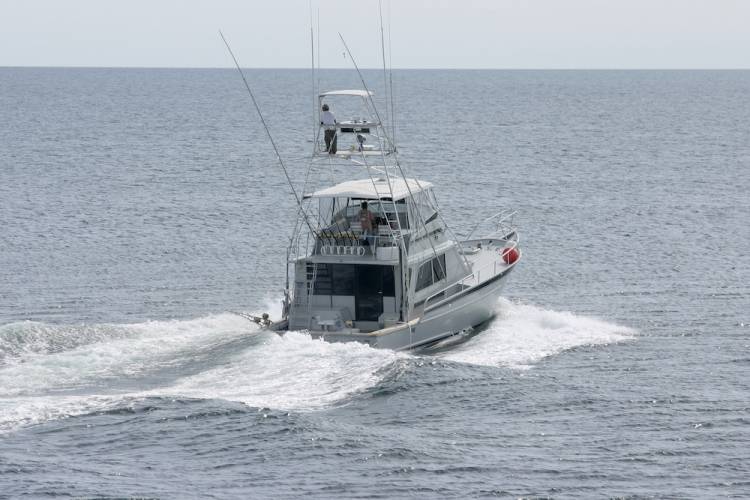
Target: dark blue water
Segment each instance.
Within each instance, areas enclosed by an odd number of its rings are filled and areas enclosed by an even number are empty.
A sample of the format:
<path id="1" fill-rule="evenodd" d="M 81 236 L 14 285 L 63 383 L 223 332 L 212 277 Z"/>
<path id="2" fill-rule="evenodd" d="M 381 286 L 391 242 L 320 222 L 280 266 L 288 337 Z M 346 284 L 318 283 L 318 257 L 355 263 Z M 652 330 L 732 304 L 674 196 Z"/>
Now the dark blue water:
<path id="1" fill-rule="evenodd" d="M 174 498 L 285 497 L 693 497 L 750 497 L 750 110 L 750 71 L 396 71 L 397 141 L 408 172 L 433 183 L 448 222 L 457 230 L 502 207 L 517 207 L 524 255 L 489 326 L 466 343 L 441 352 L 405 354 L 313 341 L 300 332 L 281 337 L 261 332 L 228 310 L 278 311 L 284 277 L 284 249 L 294 221 L 293 200 L 236 73 L 221 70 L 0 69 L 0 498 L 139 496 Z M 248 75 L 294 178 L 304 178 L 312 109 L 308 70 L 249 70 Z M 329 71 L 322 74 L 323 87 L 360 87 L 353 71 Z M 379 96 L 381 73 L 365 73 Z"/>

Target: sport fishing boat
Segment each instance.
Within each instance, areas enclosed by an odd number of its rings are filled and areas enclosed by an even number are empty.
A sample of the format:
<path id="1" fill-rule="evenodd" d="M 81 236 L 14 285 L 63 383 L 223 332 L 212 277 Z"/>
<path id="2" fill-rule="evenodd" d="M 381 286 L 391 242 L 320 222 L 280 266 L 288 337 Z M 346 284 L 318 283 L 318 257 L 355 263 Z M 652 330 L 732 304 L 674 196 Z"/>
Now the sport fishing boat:
<path id="1" fill-rule="evenodd" d="M 317 110 L 344 109 L 341 99 L 358 100 L 360 114 L 341 122 L 319 117 L 314 148 L 293 234 L 287 253 L 287 284 L 281 321 L 265 321 L 267 327 L 277 331 L 292 330 L 309 332 L 313 337 L 333 342 L 357 341 L 375 347 L 401 350 L 425 347 L 468 332 L 492 318 L 503 286 L 521 257 L 512 211 L 504 210 L 478 222 L 464 239 L 458 240 L 443 220 L 430 182 L 407 177 L 398 159 L 396 149 L 377 113 L 371 92 L 367 90 L 338 90 L 319 94 Z M 473 237 L 479 228 L 492 229 L 480 237 Z"/>
<path id="2" fill-rule="evenodd" d="M 245 84 L 297 202 L 297 218 L 286 254 L 286 282 L 281 319 L 239 313 L 265 328 L 282 333 L 289 330 L 309 332 L 310 336 L 332 342 L 361 342 L 373 347 L 401 350 L 429 347 L 455 336 L 462 337 L 492 318 L 503 286 L 521 258 L 518 235 L 513 220 L 516 212 L 506 209 L 476 223 L 460 241 L 445 223 L 430 182 L 405 176 L 393 138 L 382 120 L 372 94 L 355 63 L 364 89 L 325 91 L 314 96 L 315 118 L 313 148 L 301 195 L 297 192 L 240 65 L 222 34 L 225 43 Z M 331 109 L 348 118 L 338 121 Z M 394 132 L 392 98 L 390 126 Z M 388 111 L 387 86 L 385 107 Z"/>

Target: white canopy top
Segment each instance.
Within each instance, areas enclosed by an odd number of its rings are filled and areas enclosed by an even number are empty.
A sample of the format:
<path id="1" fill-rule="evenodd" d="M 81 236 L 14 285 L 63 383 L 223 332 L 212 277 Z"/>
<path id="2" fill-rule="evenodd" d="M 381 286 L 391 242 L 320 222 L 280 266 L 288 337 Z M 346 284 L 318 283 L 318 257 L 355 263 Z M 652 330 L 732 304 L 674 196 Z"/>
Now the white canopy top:
<path id="1" fill-rule="evenodd" d="M 355 90 L 337 90 L 320 93 L 319 97 L 334 96 L 348 96 L 367 97 L 375 94 L 370 91 L 353 89 Z"/>
<path id="2" fill-rule="evenodd" d="M 369 199 L 390 198 L 392 189 L 392 199 L 395 201 L 405 198 L 412 194 L 429 189 L 433 186 L 431 182 L 419 181 L 415 179 L 391 178 L 391 186 L 390 190 L 386 178 L 378 178 L 374 180 L 368 178 L 359 180 L 347 181 L 315 192 L 304 197 L 309 198 L 320 198 L 335 197 L 363 199 Z"/>

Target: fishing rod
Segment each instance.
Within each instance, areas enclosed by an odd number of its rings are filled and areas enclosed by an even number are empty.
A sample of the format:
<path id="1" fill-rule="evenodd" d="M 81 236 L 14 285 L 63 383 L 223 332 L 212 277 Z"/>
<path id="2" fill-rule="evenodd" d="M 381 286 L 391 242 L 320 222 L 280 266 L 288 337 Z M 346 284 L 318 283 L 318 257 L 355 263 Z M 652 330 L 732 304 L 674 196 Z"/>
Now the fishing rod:
<path id="1" fill-rule="evenodd" d="M 318 106 L 316 98 L 315 75 L 315 57 L 314 38 L 313 21 L 312 0 L 309 0 L 310 20 L 310 39 L 311 61 L 311 74 L 312 96 L 312 101 L 313 117 L 312 121 L 313 127 L 313 154 L 315 150 L 317 139 L 318 128 L 316 123 L 318 121 Z M 320 36 L 319 32 L 317 36 Z"/>
<path id="2" fill-rule="evenodd" d="M 383 79 L 385 99 L 386 122 L 390 122 L 393 118 L 388 116 L 389 112 L 388 87 L 387 74 L 387 69 L 385 51 L 384 31 L 383 24 L 382 4 L 382 0 L 379 0 L 378 4 L 380 23 L 380 30 L 381 48 L 383 68 Z M 390 146 L 395 148 L 395 143 Z"/>
<path id="3" fill-rule="evenodd" d="M 295 198 L 299 211 L 302 215 L 308 228 L 314 233 L 314 230 L 303 207 L 302 202 L 292 182 L 286 167 L 259 106 L 248 82 L 229 44 L 220 29 L 219 33 L 232 58 L 248 92 L 275 153 L 278 161 Z"/>
<path id="4" fill-rule="evenodd" d="M 391 121 L 392 133 L 391 137 L 393 144 L 394 152 L 397 148 L 396 143 L 396 119 L 394 107 L 393 84 L 392 46 L 391 39 L 391 2 L 388 0 L 388 57 L 389 61 L 388 65 L 389 69 L 388 73 L 389 79 L 390 95 L 391 117 Z"/>
<path id="5" fill-rule="evenodd" d="M 349 56 L 364 88 L 367 93 L 377 119 L 379 123 L 382 123 L 381 118 L 371 92 L 369 90 L 362 73 L 356 62 L 342 34 L 338 33 L 346 52 Z M 401 165 L 395 149 L 393 152 L 396 168 L 397 167 L 401 176 L 404 180 L 406 189 L 410 197 L 414 199 L 414 195 L 408 182 L 404 171 Z M 436 210 L 438 216 L 441 220 L 449 233 L 454 240 L 458 241 L 450 226 L 448 226 L 439 210 Z M 385 126 L 382 130 L 387 141 L 392 143 Z M 422 189 L 421 182 L 415 178 L 414 181 L 421 191 Z M 425 221 L 418 217 L 427 234 L 427 229 Z M 428 240 L 436 257 L 437 253 L 431 240 Z M 470 267 L 467 257 L 463 255 L 464 262 L 467 267 Z"/>

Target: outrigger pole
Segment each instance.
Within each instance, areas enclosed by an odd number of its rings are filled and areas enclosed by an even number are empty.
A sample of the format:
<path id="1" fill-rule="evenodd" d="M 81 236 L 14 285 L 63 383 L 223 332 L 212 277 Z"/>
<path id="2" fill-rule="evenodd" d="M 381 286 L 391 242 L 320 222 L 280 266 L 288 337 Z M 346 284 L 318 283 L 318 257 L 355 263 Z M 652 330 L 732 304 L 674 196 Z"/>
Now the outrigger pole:
<path id="1" fill-rule="evenodd" d="M 313 23 L 312 0 L 309 0 L 310 20 L 311 66 L 312 103 L 313 115 L 312 121 L 313 127 L 313 153 L 315 152 L 316 146 L 318 130 L 317 121 L 318 112 L 317 107 L 315 80 L 315 59 L 314 36 Z M 317 36 L 320 36 L 319 32 Z"/>
<path id="2" fill-rule="evenodd" d="M 349 56 L 364 88 L 368 93 L 369 99 L 379 123 L 383 123 L 371 94 L 360 70 L 342 34 L 339 32 L 339 36 L 346 52 Z M 399 159 L 394 146 L 393 154 L 396 166 L 401 174 L 402 178 L 406 179 L 405 173 L 401 166 Z M 444 224 L 446 228 L 454 238 L 458 241 L 450 228 L 446 223 L 438 210 L 438 216 Z M 387 142 L 393 145 L 392 139 L 388 135 L 387 128 L 383 125 L 383 131 Z M 404 182 L 410 197 L 414 197 L 408 182 Z M 433 254 L 437 257 L 437 253 L 431 240 L 428 240 L 433 250 Z M 427 228 L 424 220 L 420 218 L 419 219 L 427 233 Z M 464 254 L 463 259 L 468 269 L 469 265 L 467 258 Z M 418 179 L 414 180 L 421 189 L 421 186 Z"/>
<path id="3" fill-rule="evenodd" d="M 391 122 L 393 118 L 388 116 L 389 112 L 388 92 L 387 69 L 385 51 L 384 30 L 383 25 L 382 4 L 382 0 L 379 0 L 378 5 L 379 11 L 380 25 L 381 47 L 382 58 L 383 66 L 383 77 L 384 87 L 386 115 L 386 121 Z M 391 146 L 395 149 L 395 143 Z"/>
<path id="4" fill-rule="evenodd" d="M 249 94 L 263 126 L 275 153 L 279 163 L 294 196 L 299 209 L 302 214 L 306 224 L 313 233 L 315 232 L 308 219 L 307 214 L 304 210 L 301 200 L 292 182 L 287 169 L 280 154 L 275 142 L 263 116 L 260 108 L 245 76 L 229 44 L 220 29 L 219 33 L 230 54 Z"/>

